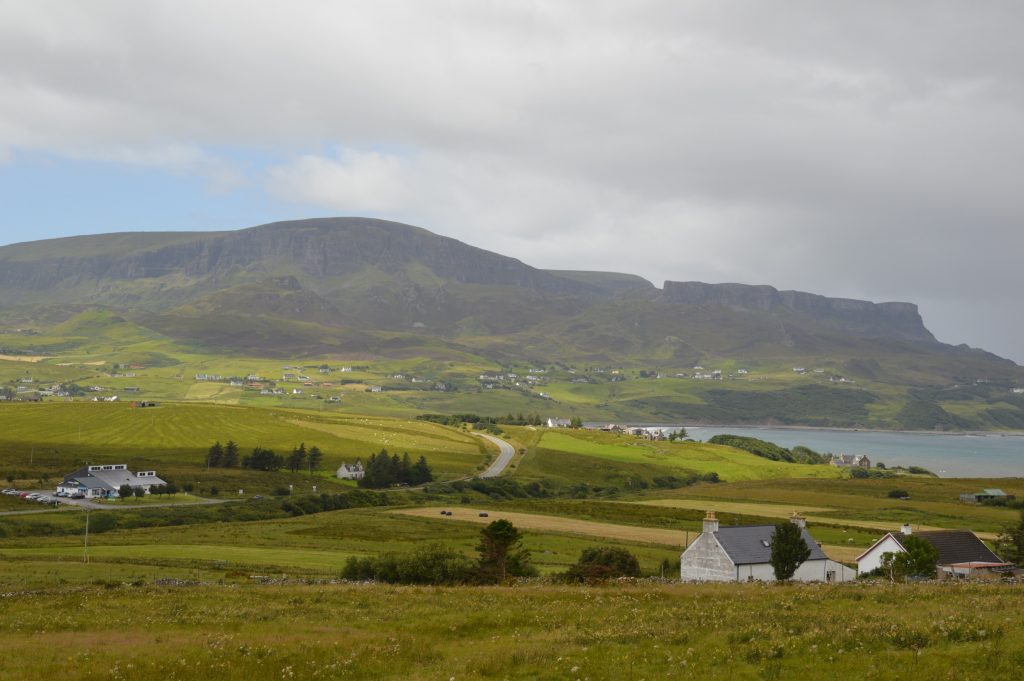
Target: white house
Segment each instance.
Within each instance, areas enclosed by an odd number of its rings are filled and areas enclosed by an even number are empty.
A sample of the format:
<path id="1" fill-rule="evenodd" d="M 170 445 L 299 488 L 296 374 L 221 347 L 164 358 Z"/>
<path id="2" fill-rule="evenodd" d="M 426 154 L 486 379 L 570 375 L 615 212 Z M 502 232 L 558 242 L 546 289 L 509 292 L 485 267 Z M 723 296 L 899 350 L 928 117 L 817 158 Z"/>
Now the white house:
<path id="1" fill-rule="evenodd" d="M 555 418 L 548 418 L 546 422 L 546 426 L 550 428 L 567 428 L 571 426 L 571 422 L 569 419 Z"/>
<path id="2" fill-rule="evenodd" d="M 680 575 L 683 581 L 710 581 L 729 582 L 752 581 L 775 581 L 774 569 L 770 563 L 771 543 L 775 529 L 775 525 L 732 526 L 720 527 L 714 511 L 709 511 L 703 522 L 703 531 L 681 555 Z M 857 571 L 828 558 L 806 529 L 806 523 L 802 517 L 794 515 L 791 521 L 799 526 L 804 540 L 810 550 L 810 557 L 800 565 L 791 579 L 795 581 L 845 582 L 856 579 Z"/>
<path id="3" fill-rule="evenodd" d="M 152 487 L 166 485 L 165 481 L 158 477 L 154 471 L 130 472 L 124 464 L 114 465 L 91 465 L 80 469 L 66 476 L 56 489 L 57 494 L 63 496 L 74 496 L 81 494 L 88 498 L 100 498 L 116 495 L 121 487 L 126 484 L 134 489 L 141 487 L 148 495 Z"/>
<path id="4" fill-rule="evenodd" d="M 937 575 L 940 579 L 976 577 L 999 577 L 1003 572 L 1013 572 L 1013 565 L 1004 561 L 987 547 L 974 533 L 967 530 L 934 530 L 919 532 L 915 535 L 935 547 L 938 554 L 937 565 Z M 863 574 L 873 571 L 881 566 L 883 556 L 887 553 L 906 553 L 905 539 L 913 534 L 910 524 L 904 524 L 899 532 L 890 532 L 877 541 L 857 558 L 859 572 Z"/>
<path id="5" fill-rule="evenodd" d="M 337 470 L 336 477 L 340 479 L 351 480 L 357 480 L 365 477 L 365 471 L 360 461 L 358 460 L 353 464 L 347 464 L 343 463 Z"/>

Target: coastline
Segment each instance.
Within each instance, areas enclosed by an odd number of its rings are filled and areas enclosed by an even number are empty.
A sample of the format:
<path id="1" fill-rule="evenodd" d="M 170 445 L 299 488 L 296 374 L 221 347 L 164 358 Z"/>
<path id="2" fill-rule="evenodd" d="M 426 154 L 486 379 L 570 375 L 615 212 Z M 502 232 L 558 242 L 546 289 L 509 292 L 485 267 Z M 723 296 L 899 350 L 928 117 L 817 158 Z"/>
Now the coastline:
<path id="1" fill-rule="evenodd" d="M 622 423 L 628 427 L 649 428 L 699 428 L 722 429 L 728 428 L 825 432 L 864 433 L 898 434 L 944 436 L 1009 437 L 1024 437 L 1024 431 L 1018 430 L 947 431 L 925 430 L 911 430 L 867 428 L 832 427 L 816 426 L 757 424 L 722 424 L 700 423 L 685 424 L 681 423 L 651 423 L 626 421 Z M 607 422 L 584 422 L 584 428 L 599 428 Z"/>

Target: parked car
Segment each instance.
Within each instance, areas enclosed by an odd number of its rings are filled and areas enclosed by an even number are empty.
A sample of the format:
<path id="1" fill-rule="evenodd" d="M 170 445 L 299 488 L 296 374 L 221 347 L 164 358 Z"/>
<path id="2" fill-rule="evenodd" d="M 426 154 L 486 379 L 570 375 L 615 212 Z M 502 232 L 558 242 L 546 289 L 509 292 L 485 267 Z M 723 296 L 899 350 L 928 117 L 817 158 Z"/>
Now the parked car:
<path id="1" fill-rule="evenodd" d="M 30 493 L 26 495 L 25 494 L 25 498 L 33 500 L 35 500 L 39 498 L 44 495 L 39 493 Z"/>
<path id="2" fill-rule="evenodd" d="M 478 515 L 479 517 L 484 518 L 489 517 L 489 514 L 486 512 L 480 512 Z"/>

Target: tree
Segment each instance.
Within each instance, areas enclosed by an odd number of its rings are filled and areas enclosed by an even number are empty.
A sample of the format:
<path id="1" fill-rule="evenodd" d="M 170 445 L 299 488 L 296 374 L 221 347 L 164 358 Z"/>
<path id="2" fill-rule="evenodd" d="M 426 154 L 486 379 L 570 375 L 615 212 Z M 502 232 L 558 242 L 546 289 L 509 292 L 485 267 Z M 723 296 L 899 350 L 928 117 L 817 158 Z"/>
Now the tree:
<path id="1" fill-rule="evenodd" d="M 230 440 L 225 444 L 222 459 L 222 466 L 226 468 L 233 468 L 238 466 L 239 460 L 239 452 L 238 445 L 231 440 Z"/>
<path id="2" fill-rule="evenodd" d="M 583 427 L 582 419 L 578 416 L 572 416 L 570 419 L 570 427 L 574 429 L 578 429 Z"/>
<path id="3" fill-rule="evenodd" d="M 800 527 L 790 522 L 783 522 L 776 525 L 770 544 L 770 562 L 773 568 L 776 580 L 786 581 L 792 578 L 798 568 L 810 556 L 811 550 L 804 538 Z"/>
<path id="4" fill-rule="evenodd" d="M 911 534 L 900 539 L 906 552 L 896 553 L 888 552 L 882 555 L 881 569 L 893 582 L 902 581 L 909 577 L 934 578 L 938 556 L 937 549 L 927 541 Z"/>
<path id="5" fill-rule="evenodd" d="M 133 493 L 136 498 L 141 498 L 145 496 L 146 492 L 144 488 L 139 486 L 133 488 Z"/>
<path id="6" fill-rule="evenodd" d="M 129 497 L 133 494 L 133 490 L 131 486 L 127 484 L 120 485 L 118 492 L 118 496 L 123 500 Z"/>
<path id="7" fill-rule="evenodd" d="M 1016 565 L 1024 567 L 1024 510 L 1022 510 L 1020 520 L 1017 524 L 1006 527 L 997 539 L 996 547 L 1003 559 Z"/>
<path id="8" fill-rule="evenodd" d="M 478 572 L 481 580 L 487 582 L 498 582 L 506 580 L 510 576 L 527 576 L 535 573 L 530 563 L 530 553 L 522 547 L 522 534 L 510 521 L 502 519 L 491 522 L 481 532 L 480 543 L 477 547 L 479 558 Z"/>
<path id="9" fill-rule="evenodd" d="M 224 453 L 224 449 L 218 441 L 213 444 L 208 451 L 207 460 L 207 467 L 217 467 L 221 465 Z"/>
<path id="10" fill-rule="evenodd" d="M 307 454 L 304 443 L 301 443 L 299 447 L 294 448 L 288 457 L 287 464 L 288 469 L 292 472 L 295 473 L 304 468 L 306 464 Z"/>
<path id="11" fill-rule="evenodd" d="M 269 471 L 278 471 L 283 465 L 283 459 L 272 450 L 256 447 L 249 456 L 245 457 L 242 463 L 243 467 L 256 470 Z"/>
<path id="12" fill-rule="evenodd" d="M 419 485 L 427 483 L 433 480 L 432 470 L 429 466 L 425 457 L 421 455 L 412 468 L 412 478 L 409 484 Z"/>
<path id="13" fill-rule="evenodd" d="M 580 581 L 587 582 L 611 579 L 622 577 L 638 577 L 640 573 L 640 567 L 636 556 L 624 548 L 616 547 L 592 547 L 583 550 L 576 564 L 570 567 L 564 576 L 569 581 Z"/>
<path id="14" fill-rule="evenodd" d="M 321 451 L 316 445 L 310 448 L 308 455 L 308 466 L 310 475 L 312 475 L 320 469 L 322 463 L 323 455 Z"/>

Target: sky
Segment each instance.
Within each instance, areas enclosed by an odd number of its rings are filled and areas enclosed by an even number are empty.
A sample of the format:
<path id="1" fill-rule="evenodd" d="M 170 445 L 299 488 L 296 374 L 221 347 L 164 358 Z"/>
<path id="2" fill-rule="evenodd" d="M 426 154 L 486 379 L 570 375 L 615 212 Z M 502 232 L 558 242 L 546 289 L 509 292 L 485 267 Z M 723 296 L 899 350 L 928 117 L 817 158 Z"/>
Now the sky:
<path id="1" fill-rule="evenodd" d="M 834 296 L 917 302 L 928 327 L 943 341 L 981 347 L 1024 363 L 1024 317 L 1019 299 L 1024 249 L 1024 40 L 1024 4 L 1014 2 L 782 3 L 661 0 L 507 1 L 483 0 L 265 1 L 0 0 L 0 244 L 79 234 L 149 229 L 196 230 L 240 228 L 284 219 L 355 214 L 399 220 L 546 268 L 611 270 L 639 274 L 660 285 L 665 280 L 764 284 Z"/>

